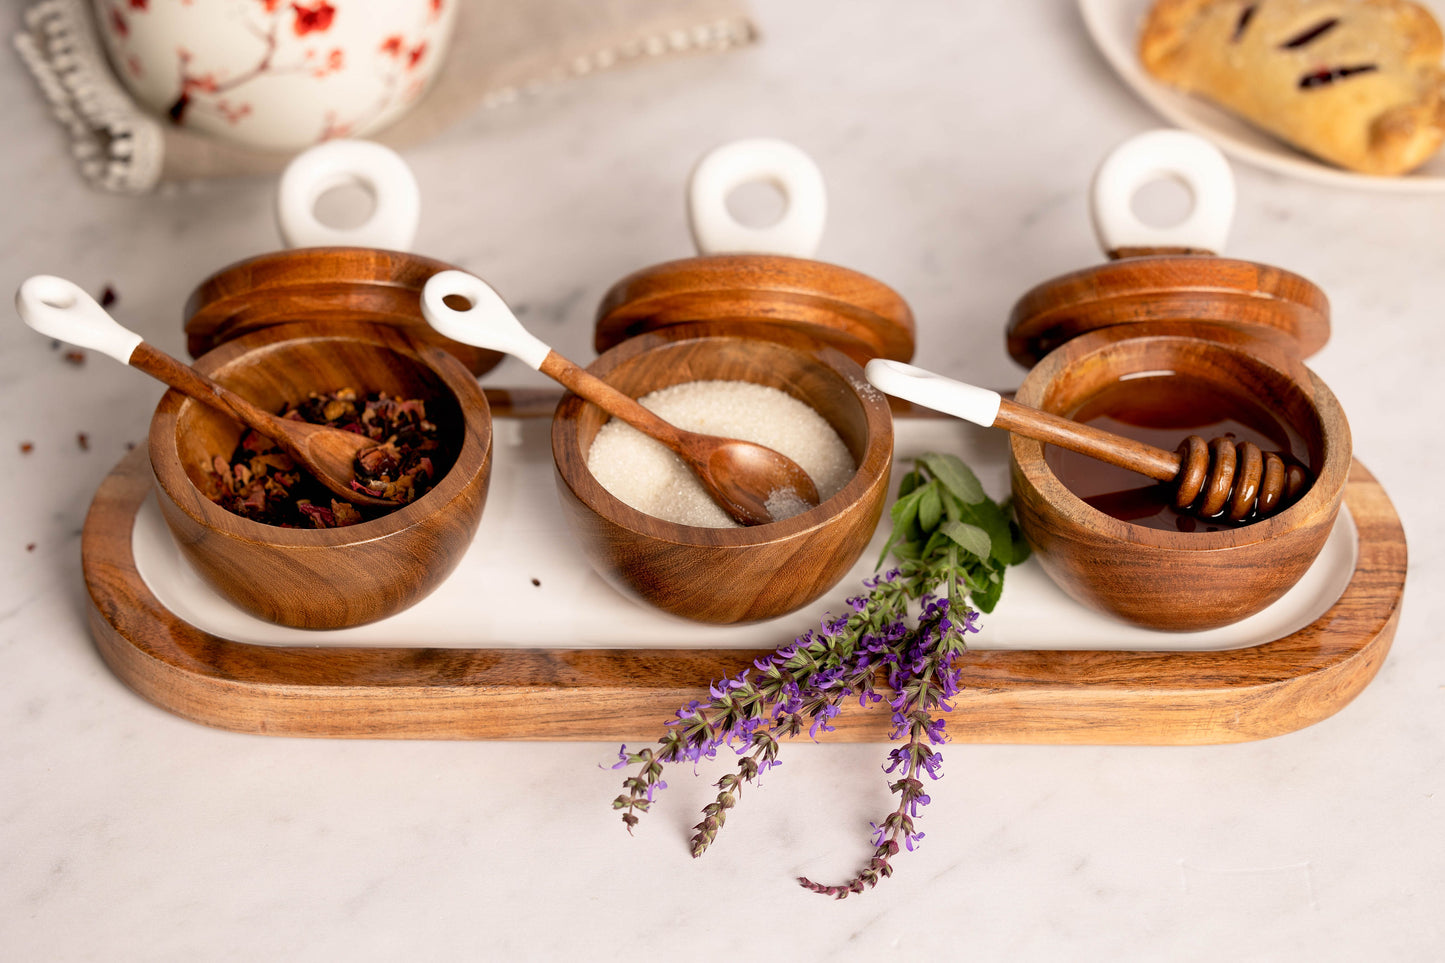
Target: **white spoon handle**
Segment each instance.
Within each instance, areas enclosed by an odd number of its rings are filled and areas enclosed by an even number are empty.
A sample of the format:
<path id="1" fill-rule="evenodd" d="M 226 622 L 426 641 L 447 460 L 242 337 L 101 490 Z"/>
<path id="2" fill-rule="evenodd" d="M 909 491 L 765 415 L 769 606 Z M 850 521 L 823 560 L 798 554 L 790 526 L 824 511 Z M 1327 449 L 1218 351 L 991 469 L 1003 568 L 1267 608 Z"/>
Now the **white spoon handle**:
<path id="1" fill-rule="evenodd" d="M 421 297 L 422 312 L 428 323 L 443 336 L 459 342 L 514 356 L 534 369 L 540 369 L 551 348 L 526 330 L 497 292 L 481 279 L 462 271 L 448 270 L 433 275 L 424 286 Z M 469 306 L 464 308 L 454 307 L 445 302 L 448 297 L 466 302 Z"/>
<path id="2" fill-rule="evenodd" d="M 120 325 L 88 294 L 73 282 L 56 276 L 38 275 L 25 280 L 17 290 L 15 301 L 18 312 L 28 326 L 46 336 L 105 354 L 127 365 L 137 346 L 143 342 L 142 337 Z"/>
<path id="3" fill-rule="evenodd" d="M 997 419 L 1003 399 L 998 392 L 957 381 L 909 364 L 885 359 L 872 359 L 865 365 L 865 374 L 870 383 L 885 393 L 937 411 L 953 415 L 984 427 L 992 427 Z"/>

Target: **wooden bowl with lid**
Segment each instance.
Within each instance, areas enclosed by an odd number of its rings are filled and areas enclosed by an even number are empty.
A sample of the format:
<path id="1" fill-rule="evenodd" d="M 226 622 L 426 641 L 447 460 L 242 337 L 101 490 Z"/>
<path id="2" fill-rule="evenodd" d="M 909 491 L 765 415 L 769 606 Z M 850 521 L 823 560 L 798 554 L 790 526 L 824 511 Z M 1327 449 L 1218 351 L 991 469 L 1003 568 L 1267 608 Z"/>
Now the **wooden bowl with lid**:
<path id="1" fill-rule="evenodd" d="M 1306 493 L 1283 512 L 1242 526 L 1204 525 L 1181 516 L 1175 530 L 1145 526 L 1099 506 L 1118 502 L 1081 496 L 1082 486 L 1066 484 L 1044 444 L 1015 435 L 1011 440 L 1011 479 L 1019 523 L 1045 570 L 1072 598 L 1134 624 L 1163 630 L 1194 631 L 1232 623 L 1262 610 L 1294 585 L 1317 557 L 1334 525 L 1352 460 L 1348 421 L 1331 391 L 1301 360 L 1328 340 L 1328 301 L 1316 285 L 1286 270 L 1207 254 L 1221 245 L 1233 207 L 1233 181 L 1226 161 L 1209 142 L 1179 131 L 1157 131 L 1126 141 L 1102 164 L 1091 192 L 1096 228 L 1112 262 L 1044 282 L 1015 304 L 1008 328 L 1008 348 L 1014 359 L 1031 368 L 1014 400 L 1071 418 L 1098 406 L 1096 399 L 1144 392 L 1146 381 L 1165 386 L 1173 379 L 1214 396 L 1224 405 L 1252 406 L 1279 421 L 1260 430 L 1294 438 L 1314 480 Z M 1184 180 L 1192 190 L 1195 210 L 1186 221 L 1168 229 L 1140 223 L 1128 205 L 1136 189 L 1161 174 Z M 1152 410 L 1135 423 L 1181 424 L 1195 413 Z M 1196 429 L 1177 427 L 1179 440 Z"/>
<path id="2" fill-rule="evenodd" d="M 490 417 L 485 398 L 465 365 L 439 347 L 418 341 L 394 328 L 331 319 L 259 329 L 220 345 L 196 361 L 194 366 L 269 411 L 343 388 L 425 401 L 427 418 L 438 426 L 446 458 L 435 486 L 411 504 L 351 526 L 315 530 L 274 527 L 232 513 L 212 500 L 216 486 L 210 467 L 215 457 L 230 459 L 243 431 L 239 425 L 214 410 L 172 391 L 163 396 L 150 423 L 149 446 L 162 515 L 189 564 L 223 597 L 255 616 L 284 625 L 312 629 L 342 628 L 375 621 L 409 607 L 438 587 L 464 555 L 479 525 L 489 482 L 492 452 Z"/>
<path id="3" fill-rule="evenodd" d="M 419 294 L 426 278 L 450 265 L 368 243 L 405 247 L 416 229 L 415 184 L 399 158 L 385 148 L 360 142 L 336 142 L 299 155 L 281 178 L 281 234 L 292 245 L 311 245 L 250 258 L 225 268 L 199 284 L 187 303 L 185 330 L 195 367 L 269 411 L 344 388 L 425 401 L 427 418 L 439 427 L 447 464 L 432 488 L 414 502 L 351 526 L 323 529 L 293 529 L 263 524 L 232 513 L 214 502 L 213 458 L 230 459 L 242 432 L 240 425 L 172 390 L 162 397 L 151 422 L 149 446 L 162 516 L 188 562 L 222 597 L 259 618 L 293 627 L 327 630 L 365 624 L 402 611 L 438 587 L 467 551 L 480 521 L 490 478 L 492 438 L 490 411 L 474 375 L 493 366 L 500 356 L 443 339 L 422 320 Z M 311 208 L 321 190 L 340 178 L 358 180 L 372 189 L 377 204 L 369 221 L 342 231 L 317 223 Z"/>
<path id="4" fill-rule="evenodd" d="M 837 431 L 858 467 L 844 487 L 815 508 L 785 520 L 744 528 L 709 528 L 679 524 L 642 513 L 610 493 L 588 469 L 588 451 L 607 417 L 600 409 L 570 393 L 556 409 L 551 435 L 559 493 L 570 525 L 593 567 L 615 588 L 656 608 L 696 621 L 716 623 L 751 622 L 785 614 L 819 598 L 851 568 L 873 536 L 886 501 L 892 453 L 892 423 L 886 400 L 864 382 L 860 366 L 841 352 L 798 331 L 765 323 L 669 325 L 630 339 L 602 355 L 587 370 L 635 398 L 683 382 L 703 380 L 746 381 L 779 389 L 811 406 Z"/>
<path id="5" fill-rule="evenodd" d="M 808 258 L 822 228 L 822 177 L 799 150 L 779 141 L 744 141 L 723 146 L 702 159 L 690 181 L 693 234 L 702 255 L 648 267 L 616 282 L 599 306 L 595 341 L 602 355 L 587 370 L 634 397 L 685 382 L 702 380 L 745 381 L 777 388 L 813 407 L 837 431 L 858 467 L 840 492 L 800 516 L 749 528 L 714 529 L 677 524 L 644 514 L 609 493 L 586 467 L 591 444 L 608 416 L 591 404 L 569 394 L 556 409 L 551 433 L 558 488 L 570 524 L 595 570 L 623 593 L 676 616 L 710 623 L 740 623 L 780 616 L 818 599 L 853 566 L 877 528 L 887 497 L 893 437 L 888 400 L 864 380 L 861 363 L 878 355 L 906 361 L 913 353 L 913 319 L 906 303 L 891 289 L 866 275 Z M 781 186 L 789 204 L 781 221 L 767 229 L 742 228 L 727 213 L 722 200 L 730 189 L 750 180 L 769 180 Z"/>

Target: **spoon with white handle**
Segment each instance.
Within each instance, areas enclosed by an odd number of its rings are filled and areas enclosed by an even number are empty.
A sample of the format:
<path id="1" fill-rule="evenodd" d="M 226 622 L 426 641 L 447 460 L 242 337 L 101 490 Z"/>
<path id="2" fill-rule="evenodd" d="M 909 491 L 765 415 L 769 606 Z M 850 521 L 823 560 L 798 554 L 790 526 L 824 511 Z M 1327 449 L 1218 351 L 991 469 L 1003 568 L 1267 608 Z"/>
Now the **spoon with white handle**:
<path id="1" fill-rule="evenodd" d="M 398 503 L 354 489 L 356 454 L 377 446 L 377 442 L 363 435 L 338 428 L 279 417 L 260 408 L 187 365 L 145 342 L 140 336 L 120 325 L 106 310 L 75 283 L 55 276 L 39 275 L 25 280 L 16 293 L 16 307 L 25 323 L 41 334 L 100 352 L 157 379 L 188 396 L 221 411 L 276 443 L 302 468 L 338 497 L 359 505 L 374 507 L 395 507 Z"/>
<path id="2" fill-rule="evenodd" d="M 421 302 L 424 318 L 440 333 L 453 340 L 512 355 L 612 415 L 668 447 L 680 457 L 719 506 L 742 525 L 757 525 L 777 520 L 769 502 L 792 515 L 800 501 L 809 509 L 820 501 L 813 481 L 796 463 L 770 448 L 743 440 L 724 438 L 683 430 L 658 417 L 634 399 L 571 362 L 526 331 L 502 298 L 483 280 L 455 269 L 433 275 L 423 287 Z M 465 301 L 467 308 L 452 307 Z"/>

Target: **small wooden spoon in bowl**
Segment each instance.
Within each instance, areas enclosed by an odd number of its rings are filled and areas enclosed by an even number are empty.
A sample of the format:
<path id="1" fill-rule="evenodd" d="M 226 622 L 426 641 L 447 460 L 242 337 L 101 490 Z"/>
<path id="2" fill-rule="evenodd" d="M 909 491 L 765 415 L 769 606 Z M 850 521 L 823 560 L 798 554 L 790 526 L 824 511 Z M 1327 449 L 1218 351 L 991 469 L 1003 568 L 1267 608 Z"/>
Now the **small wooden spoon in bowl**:
<path id="1" fill-rule="evenodd" d="M 190 397 L 226 413 L 279 445 L 294 462 L 339 498 L 360 506 L 396 508 L 399 503 L 354 489 L 355 459 L 359 452 L 378 446 L 375 440 L 348 430 L 279 417 L 262 409 L 148 343 L 115 321 L 94 299 L 73 282 L 57 277 L 39 274 L 24 281 L 16 294 L 16 308 L 28 326 L 50 337 L 101 352 L 151 376 Z"/>
<path id="2" fill-rule="evenodd" d="M 563 357 L 527 331 L 499 295 L 480 278 L 455 270 L 437 273 L 424 285 L 421 301 L 424 317 L 438 332 L 454 340 L 511 355 L 553 379 L 581 397 L 668 447 L 682 459 L 712 498 L 732 518 L 746 527 L 771 522 L 816 506 L 819 500 L 814 482 L 799 465 L 774 450 L 752 442 L 686 431 L 664 420 L 622 392 Z"/>

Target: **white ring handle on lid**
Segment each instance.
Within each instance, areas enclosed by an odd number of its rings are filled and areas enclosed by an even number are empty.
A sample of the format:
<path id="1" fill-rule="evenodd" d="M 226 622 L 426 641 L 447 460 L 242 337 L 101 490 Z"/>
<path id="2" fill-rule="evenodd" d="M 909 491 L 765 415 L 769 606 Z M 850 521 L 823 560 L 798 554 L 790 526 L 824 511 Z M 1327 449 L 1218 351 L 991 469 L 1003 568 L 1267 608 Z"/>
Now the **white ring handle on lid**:
<path id="1" fill-rule="evenodd" d="M 1212 143 L 1200 136 L 1182 130 L 1162 129 L 1140 134 L 1125 141 L 1107 155 L 1094 176 L 1090 196 L 1092 220 L 1101 248 L 1108 254 L 1131 248 L 1181 248 L 1218 253 L 1224 248 L 1235 208 L 1235 182 L 1227 159 Z M 1193 204 L 1189 215 L 1177 224 L 1160 228 L 1142 223 L 1130 205 L 1135 194 L 1143 185 L 1161 178 L 1171 178 L 1182 183 L 1190 192 Z"/>
<path id="2" fill-rule="evenodd" d="M 826 193 L 820 169 L 808 155 L 795 145 L 778 139 L 757 138 L 726 143 L 705 155 L 692 170 L 688 190 L 688 215 L 695 246 L 701 254 L 752 253 L 785 255 L 809 259 L 815 252 L 823 232 L 826 216 Z M 733 190 L 752 181 L 770 183 L 784 195 L 785 212 L 777 222 L 759 229 L 739 223 L 727 208 L 726 199 Z"/>
<path id="3" fill-rule="evenodd" d="M 278 227 L 287 247 L 349 246 L 368 247 L 409 251 L 416 235 L 420 211 L 420 190 L 411 169 L 397 153 L 377 143 L 358 140 L 333 140 L 308 149 L 289 162 L 280 179 L 277 203 Z M 316 203 L 326 191 L 348 184 L 360 185 L 370 193 L 375 204 L 369 219 L 354 228 L 337 228 L 322 224 L 315 215 Z"/>

